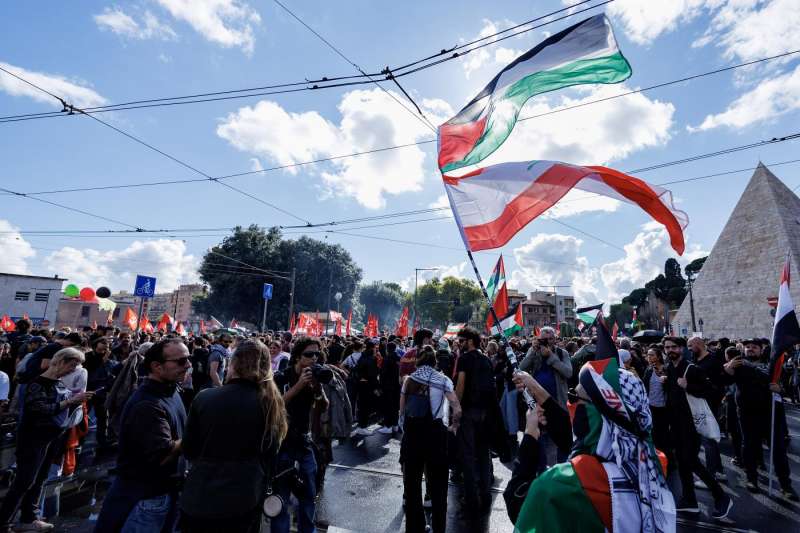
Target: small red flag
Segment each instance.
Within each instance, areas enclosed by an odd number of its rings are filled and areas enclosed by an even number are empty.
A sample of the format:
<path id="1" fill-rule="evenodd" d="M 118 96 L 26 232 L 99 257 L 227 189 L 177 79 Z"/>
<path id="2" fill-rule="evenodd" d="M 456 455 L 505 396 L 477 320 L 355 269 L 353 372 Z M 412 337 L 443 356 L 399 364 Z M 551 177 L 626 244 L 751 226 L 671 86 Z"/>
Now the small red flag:
<path id="1" fill-rule="evenodd" d="M 131 330 L 135 330 L 138 322 L 138 318 L 135 312 L 129 307 L 127 307 L 125 315 L 123 321 Z"/>
<path id="2" fill-rule="evenodd" d="M 346 326 L 346 334 L 347 336 L 351 336 L 351 331 L 352 311 L 352 307 L 349 311 Z"/>

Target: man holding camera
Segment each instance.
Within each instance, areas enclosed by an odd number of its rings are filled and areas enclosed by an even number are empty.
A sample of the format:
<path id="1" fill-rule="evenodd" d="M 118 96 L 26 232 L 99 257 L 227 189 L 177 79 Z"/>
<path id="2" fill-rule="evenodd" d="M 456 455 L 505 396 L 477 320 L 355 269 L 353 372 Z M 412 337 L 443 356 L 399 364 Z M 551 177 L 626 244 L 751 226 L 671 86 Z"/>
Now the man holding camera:
<path id="1" fill-rule="evenodd" d="M 289 420 L 289 429 L 280 451 L 277 462 L 276 477 L 277 490 L 284 502 L 289 502 L 290 493 L 294 494 L 299 501 L 298 512 L 298 533 L 315 533 L 315 502 L 316 492 L 315 483 L 317 467 L 310 434 L 310 414 L 315 403 L 320 402 L 322 412 L 327 409 L 328 401 L 321 383 L 325 378 L 322 368 L 317 362 L 321 355 L 321 344 L 317 338 L 303 337 L 294 342 L 288 367 L 282 373 L 276 374 L 275 381 L 283 395 Z M 271 532 L 276 533 L 288 533 L 290 529 L 290 519 L 287 505 L 284 505 L 280 514 L 271 521 Z"/>

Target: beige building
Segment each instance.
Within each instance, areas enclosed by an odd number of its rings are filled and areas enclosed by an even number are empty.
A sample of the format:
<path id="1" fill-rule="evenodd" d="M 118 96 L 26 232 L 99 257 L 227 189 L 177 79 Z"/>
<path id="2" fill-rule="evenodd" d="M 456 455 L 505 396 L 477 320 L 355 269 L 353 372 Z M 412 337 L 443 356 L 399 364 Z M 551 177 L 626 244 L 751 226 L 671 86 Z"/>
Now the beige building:
<path id="1" fill-rule="evenodd" d="M 56 328 L 66 327 L 79 328 L 91 326 L 95 323 L 99 326 L 106 326 L 111 318 L 111 324 L 117 327 L 126 328 L 123 322 L 127 309 L 132 308 L 134 312 L 138 312 L 138 303 L 132 295 L 124 296 L 112 295 L 111 300 L 117 304 L 116 308 L 111 312 L 100 310 L 97 303 L 88 303 L 77 299 L 61 298 L 58 305 Z"/>

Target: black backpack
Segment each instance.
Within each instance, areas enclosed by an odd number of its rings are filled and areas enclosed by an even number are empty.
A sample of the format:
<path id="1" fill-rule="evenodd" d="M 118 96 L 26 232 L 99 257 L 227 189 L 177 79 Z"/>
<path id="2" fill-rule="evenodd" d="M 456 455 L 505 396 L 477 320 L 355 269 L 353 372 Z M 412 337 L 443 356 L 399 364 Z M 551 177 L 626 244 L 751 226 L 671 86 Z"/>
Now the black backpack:
<path id="1" fill-rule="evenodd" d="M 496 392 L 493 369 L 489 358 L 479 352 L 476 356 L 474 365 L 468 386 L 470 407 L 481 408 L 486 408 L 491 407 L 493 402 L 496 403 Z"/>
<path id="2" fill-rule="evenodd" d="M 210 350 L 203 348 L 195 348 L 192 354 L 192 385 L 195 390 L 199 390 L 211 386 L 211 380 L 209 370 L 209 366 Z"/>

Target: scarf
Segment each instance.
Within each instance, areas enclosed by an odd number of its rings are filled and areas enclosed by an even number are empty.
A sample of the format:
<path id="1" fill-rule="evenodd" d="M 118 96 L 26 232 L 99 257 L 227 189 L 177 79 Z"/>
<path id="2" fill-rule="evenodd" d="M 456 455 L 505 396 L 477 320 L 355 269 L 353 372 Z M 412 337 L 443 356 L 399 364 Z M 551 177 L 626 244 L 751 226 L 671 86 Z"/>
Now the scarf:
<path id="1" fill-rule="evenodd" d="M 645 387 L 641 380 L 626 370 L 620 368 L 616 358 L 587 362 L 580 371 L 579 382 L 592 401 L 586 407 L 590 431 L 574 448 L 573 454 L 590 453 L 600 458 L 608 476 L 612 505 L 613 533 L 645 532 L 650 533 L 674 532 L 676 527 L 676 515 L 674 499 L 668 487 L 651 439 L 652 419 Z"/>

